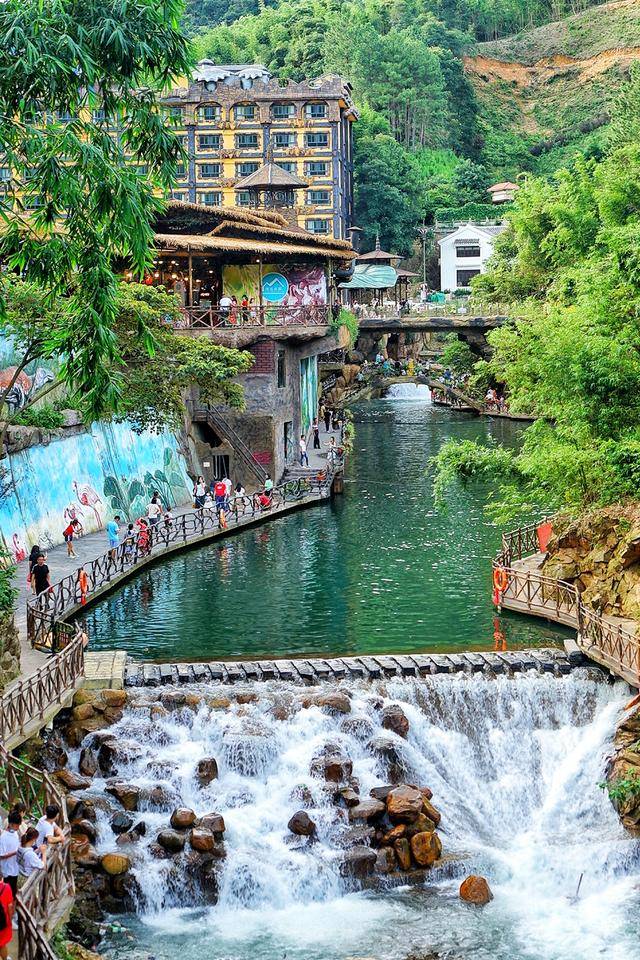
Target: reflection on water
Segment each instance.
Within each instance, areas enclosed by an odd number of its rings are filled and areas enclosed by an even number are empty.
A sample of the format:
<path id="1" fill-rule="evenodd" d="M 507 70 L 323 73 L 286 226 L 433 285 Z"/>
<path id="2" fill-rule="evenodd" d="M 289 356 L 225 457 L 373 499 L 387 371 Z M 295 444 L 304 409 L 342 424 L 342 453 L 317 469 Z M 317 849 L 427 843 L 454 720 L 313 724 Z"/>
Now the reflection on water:
<path id="1" fill-rule="evenodd" d="M 425 651 L 429 650 L 490 649 L 556 642 L 563 632 L 542 622 L 506 615 L 500 621 L 504 639 L 497 642 L 491 602 L 490 560 L 499 543 L 499 531 L 492 527 L 482 509 L 488 492 L 476 487 L 456 491 L 445 512 L 434 509 L 429 462 L 445 439 L 491 437 L 515 445 L 522 425 L 503 420 L 483 420 L 433 406 L 418 389 L 398 397 L 363 404 L 354 409 L 357 437 L 348 466 L 345 496 L 323 505 L 282 518 L 219 543 L 184 554 L 148 570 L 86 614 L 93 648 L 126 648 L 132 656 L 172 660 Z"/>

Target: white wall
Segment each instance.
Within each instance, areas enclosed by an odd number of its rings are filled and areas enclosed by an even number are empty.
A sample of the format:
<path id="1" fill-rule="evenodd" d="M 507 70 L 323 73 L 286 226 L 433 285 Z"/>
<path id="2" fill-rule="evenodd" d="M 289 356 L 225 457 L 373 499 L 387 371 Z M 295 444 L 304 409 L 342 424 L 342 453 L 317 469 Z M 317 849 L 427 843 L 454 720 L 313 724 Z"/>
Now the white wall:
<path id="1" fill-rule="evenodd" d="M 486 234 L 479 229 L 470 225 L 459 229 L 440 240 L 440 290 L 445 291 L 453 291 L 459 287 L 457 276 L 458 270 L 475 269 L 484 272 L 486 263 L 493 251 L 495 236 Z M 457 248 L 463 245 L 464 240 L 470 242 L 464 245 L 480 246 L 480 257 L 460 257 L 457 253 Z"/>

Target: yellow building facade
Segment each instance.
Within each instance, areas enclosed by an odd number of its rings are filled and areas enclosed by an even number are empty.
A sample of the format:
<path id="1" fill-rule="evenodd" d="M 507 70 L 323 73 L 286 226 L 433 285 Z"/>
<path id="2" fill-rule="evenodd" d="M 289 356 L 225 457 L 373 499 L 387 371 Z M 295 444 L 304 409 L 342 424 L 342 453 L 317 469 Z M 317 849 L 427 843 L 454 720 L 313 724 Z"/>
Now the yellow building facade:
<path id="1" fill-rule="evenodd" d="M 310 81 L 280 83 L 260 65 L 217 65 L 204 60 L 198 66 L 191 82 L 172 90 L 163 101 L 178 134 L 182 136 L 189 160 L 180 170 L 173 198 L 213 206 L 248 206 L 253 202 L 250 191 L 236 188 L 238 183 L 271 160 L 304 183 L 295 193 L 295 202 L 287 214 L 293 224 L 312 233 L 347 240 L 353 221 L 353 122 L 357 119 L 349 84 L 336 76 L 326 76 Z"/>

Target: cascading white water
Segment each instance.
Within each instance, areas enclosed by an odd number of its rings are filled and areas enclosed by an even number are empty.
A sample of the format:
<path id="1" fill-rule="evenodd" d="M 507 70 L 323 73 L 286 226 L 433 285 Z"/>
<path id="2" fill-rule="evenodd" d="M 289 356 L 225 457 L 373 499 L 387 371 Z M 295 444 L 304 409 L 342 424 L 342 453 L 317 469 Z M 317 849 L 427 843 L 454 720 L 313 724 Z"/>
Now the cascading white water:
<path id="1" fill-rule="evenodd" d="M 424 384 L 414 383 L 391 384 L 385 394 L 385 399 L 402 400 L 415 400 L 423 403 L 431 400 L 431 392 L 428 386 Z"/>
<path id="2" fill-rule="evenodd" d="M 151 720 L 142 690 L 140 707 L 132 706 L 114 732 L 133 743 L 129 760 L 118 767 L 118 775 L 149 789 L 159 783 L 169 792 L 164 808 L 141 813 L 149 829 L 138 849 L 135 871 L 142 891 L 141 920 L 132 926 L 145 952 L 167 960 L 179 950 L 183 960 L 259 959 L 336 960 L 356 955 L 388 960 L 422 950 L 478 960 L 594 960 L 604 954 L 616 960 L 633 956 L 640 927 L 634 887 L 640 878 L 639 845 L 625 834 L 599 782 L 602 778 L 607 748 L 625 693 L 578 671 L 563 679 L 530 674 L 513 679 L 460 676 L 351 685 L 352 711 L 344 717 L 301 705 L 308 692 L 289 685 L 265 684 L 255 688 L 257 700 L 216 710 L 206 702 L 226 691 L 201 688 L 202 704 Z M 440 880 L 433 888 L 347 894 L 336 865 L 334 836 L 336 808 L 309 772 L 313 756 L 329 741 L 349 754 L 362 796 L 385 781 L 385 772 L 366 743 L 380 734 L 393 741 L 406 767 L 406 780 L 430 786 L 443 817 L 440 830 L 445 852 L 465 855 L 464 872 L 480 872 L 489 878 L 496 899 L 484 910 L 471 909 L 457 898 L 459 880 Z M 153 857 L 149 847 L 177 804 L 190 806 L 200 815 L 215 810 L 224 814 L 226 851 L 218 905 L 205 908 L 184 881 L 183 867 Z M 318 825 L 318 842 L 310 845 L 293 838 L 286 826 L 305 789 L 312 791 L 309 812 Z M 407 741 L 381 728 L 381 706 L 400 702 L 411 724 Z M 220 778 L 201 788 L 194 776 L 196 761 L 209 755 L 218 759 Z M 112 848 L 114 839 L 105 817 L 100 826 L 100 849 Z M 582 873 L 584 877 L 578 902 L 570 902 Z"/>

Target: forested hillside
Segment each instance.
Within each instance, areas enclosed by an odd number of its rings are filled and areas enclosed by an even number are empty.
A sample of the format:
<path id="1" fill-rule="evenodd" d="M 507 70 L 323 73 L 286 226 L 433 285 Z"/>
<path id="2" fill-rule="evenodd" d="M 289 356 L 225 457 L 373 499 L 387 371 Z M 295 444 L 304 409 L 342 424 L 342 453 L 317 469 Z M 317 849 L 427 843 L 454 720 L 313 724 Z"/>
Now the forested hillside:
<path id="1" fill-rule="evenodd" d="M 624 0 L 597 7 L 583 0 L 275 0 L 189 0 L 189 17 L 197 55 L 221 62 L 262 62 L 278 77 L 297 79 L 336 72 L 350 80 L 362 118 L 356 126 L 356 220 L 364 230 L 364 245 L 370 245 L 378 228 L 384 245 L 409 253 L 419 221 L 432 222 L 436 210 L 458 212 L 467 205 L 487 202 L 486 187 L 493 181 L 514 177 L 523 171 L 551 171 L 573 153 L 584 150 L 596 154 L 602 145 L 611 97 L 618 91 L 631 61 L 640 55 L 640 0 Z"/>

